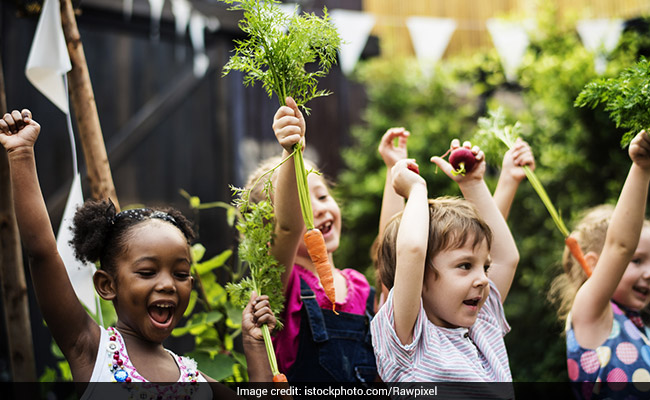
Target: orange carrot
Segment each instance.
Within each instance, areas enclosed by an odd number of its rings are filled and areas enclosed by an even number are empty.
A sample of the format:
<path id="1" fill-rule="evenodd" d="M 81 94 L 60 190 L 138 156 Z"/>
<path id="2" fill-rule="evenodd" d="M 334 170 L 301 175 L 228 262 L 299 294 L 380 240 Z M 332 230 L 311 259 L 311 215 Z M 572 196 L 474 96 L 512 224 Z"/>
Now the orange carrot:
<path id="1" fill-rule="evenodd" d="M 565 238 L 565 242 L 570 251 L 573 256 L 579 263 L 589 278 L 593 272 L 585 259 L 583 253 L 579 244 L 574 237 L 569 236 Z"/>
<path id="2" fill-rule="evenodd" d="M 279 373 L 273 376 L 273 382 L 288 382 L 286 376 L 284 375 L 285 374 Z"/>
<path id="3" fill-rule="evenodd" d="M 332 268 L 329 261 L 326 245 L 322 234 L 319 229 L 308 229 L 304 236 L 304 241 L 310 257 L 317 271 L 321 284 L 324 289 L 327 296 L 331 302 L 333 311 L 335 311 L 335 296 L 334 281 L 332 272 Z"/>

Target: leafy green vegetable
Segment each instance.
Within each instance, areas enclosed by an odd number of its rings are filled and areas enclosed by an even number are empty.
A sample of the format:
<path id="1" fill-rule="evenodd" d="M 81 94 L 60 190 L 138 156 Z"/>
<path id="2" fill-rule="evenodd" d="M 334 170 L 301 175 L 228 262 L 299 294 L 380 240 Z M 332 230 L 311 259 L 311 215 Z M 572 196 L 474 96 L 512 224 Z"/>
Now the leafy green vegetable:
<path id="1" fill-rule="evenodd" d="M 235 53 L 224 67 L 224 76 L 233 70 L 244 72 L 244 85 L 252 85 L 257 81 L 261 81 L 262 85 L 270 98 L 275 92 L 279 101 L 283 105 L 287 96 L 292 96 L 296 102 L 308 114 L 310 110 L 304 105 L 313 98 L 329 95 L 329 91 L 317 90 L 317 79 L 326 75 L 336 59 L 342 41 L 330 20 L 325 7 L 323 18 L 307 13 L 299 15 L 288 16 L 277 7 L 278 2 L 274 0 L 221 0 L 232 5 L 229 10 L 244 10 L 244 17 L 239 23 L 240 29 L 249 36 L 242 40 L 235 40 Z M 307 72 L 304 65 L 318 62 L 318 68 L 313 72 Z"/>
<path id="2" fill-rule="evenodd" d="M 258 203 L 249 202 L 250 189 L 232 188 L 233 192 L 237 196 L 234 202 L 240 213 L 236 226 L 240 236 L 238 251 L 240 259 L 248 264 L 250 275 L 241 279 L 238 283 L 229 282 L 226 287 L 232 301 L 236 306 L 245 307 L 252 291 L 269 296 L 270 307 L 277 316 L 284 307 L 283 291 L 281 277 L 284 268 L 269 252 L 274 234 L 274 226 L 272 222 L 274 217 L 273 206 L 268 196 L 268 192 L 272 186 L 269 178 L 265 183 L 265 190 L 268 198 Z"/>
<path id="3" fill-rule="evenodd" d="M 514 146 L 516 139 L 520 136 L 521 126 L 519 122 L 514 125 L 506 125 L 503 111 L 499 109 L 495 112 L 490 112 L 490 118 L 479 118 L 478 122 L 479 128 L 478 136 L 491 137 L 498 139 L 510 149 Z M 560 215 L 557 211 L 536 174 L 525 164 L 523 168 L 528 180 L 535 190 L 550 214 L 556 226 L 565 238 L 569 236 L 569 232 Z"/>
<path id="4" fill-rule="evenodd" d="M 640 61 L 634 65 L 624 70 L 615 78 L 601 79 L 588 83 L 575 100 L 575 106 L 580 107 L 590 106 L 594 108 L 601 103 L 605 105 L 605 111 L 609 112 L 610 118 L 615 122 L 617 127 L 628 128 L 621 141 L 621 146 L 626 146 L 639 131 L 650 128 L 650 63 L 642 56 Z"/>

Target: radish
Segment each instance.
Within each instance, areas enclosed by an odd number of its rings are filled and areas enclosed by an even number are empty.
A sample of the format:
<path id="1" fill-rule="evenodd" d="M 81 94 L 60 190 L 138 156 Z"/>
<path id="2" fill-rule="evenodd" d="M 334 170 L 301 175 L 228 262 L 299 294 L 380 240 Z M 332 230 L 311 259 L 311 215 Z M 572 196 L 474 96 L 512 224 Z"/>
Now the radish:
<path id="1" fill-rule="evenodd" d="M 406 167 L 410 170 L 416 173 L 417 174 L 419 174 L 419 169 L 417 165 L 415 164 L 410 164 Z"/>
<path id="2" fill-rule="evenodd" d="M 463 175 L 472 171 L 476 163 L 476 159 L 472 151 L 464 147 L 461 147 L 451 152 L 449 159 L 450 164 L 454 167 L 454 176 L 459 174 Z"/>

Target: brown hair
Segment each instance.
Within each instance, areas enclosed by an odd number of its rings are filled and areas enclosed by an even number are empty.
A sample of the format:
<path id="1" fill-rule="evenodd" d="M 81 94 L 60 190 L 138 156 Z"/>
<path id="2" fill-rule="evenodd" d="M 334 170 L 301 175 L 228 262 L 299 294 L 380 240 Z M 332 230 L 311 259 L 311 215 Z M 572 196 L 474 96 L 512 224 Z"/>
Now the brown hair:
<path id="1" fill-rule="evenodd" d="M 435 199 L 429 200 L 429 230 L 425 266 L 437 274 L 433 265 L 433 257 L 443 250 L 463 247 L 470 239 L 474 248 L 485 240 L 487 241 L 488 249 L 491 249 L 492 239 L 492 233 L 486 222 L 480 217 L 476 208 L 465 199 L 445 196 Z M 389 290 L 393 287 L 395 274 L 396 260 L 396 241 L 402 214 L 400 213 L 393 217 L 386 227 L 377 250 L 377 255 L 380 276 L 383 283 Z"/>
<path id="2" fill-rule="evenodd" d="M 564 272 L 553 280 L 547 298 L 558 307 L 558 315 L 561 320 L 565 320 L 572 306 L 576 293 L 588 277 L 580 265 L 571 254 L 569 248 L 565 246 L 562 258 L 562 264 Z M 576 238 L 584 254 L 591 252 L 600 254 L 604 246 L 608 227 L 615 207 L 606 203 L 583 211 L 579 220 L 571 236 Z"/>

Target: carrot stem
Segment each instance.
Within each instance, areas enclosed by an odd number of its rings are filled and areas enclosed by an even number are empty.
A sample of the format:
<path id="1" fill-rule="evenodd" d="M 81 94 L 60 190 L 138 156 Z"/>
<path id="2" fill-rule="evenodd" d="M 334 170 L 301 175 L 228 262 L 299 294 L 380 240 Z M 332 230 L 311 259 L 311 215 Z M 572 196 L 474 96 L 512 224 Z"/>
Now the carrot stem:
<path id="1" fill-rule="evenodd" d="M 268 326 L 265 324 L 261 326 L 264 342 L 271 369 L 273 376 L 275 376 L 279 374 L 275 353 Z"/>
<path id="2" fill-rule="evenodd" d="M 307 230 L 314 229 L 313 214 L 309 194 L 309 190 L 307 176 L 307 172 L 304 165 L 304 160 L 302 152 L 302 145 L 299 143 L 295 145 L 294 152 L 294 161 L 298 193 L 304 222 Z"/>

